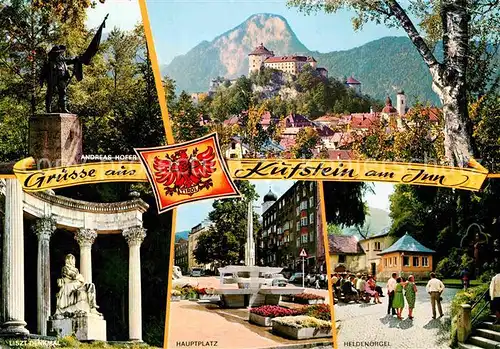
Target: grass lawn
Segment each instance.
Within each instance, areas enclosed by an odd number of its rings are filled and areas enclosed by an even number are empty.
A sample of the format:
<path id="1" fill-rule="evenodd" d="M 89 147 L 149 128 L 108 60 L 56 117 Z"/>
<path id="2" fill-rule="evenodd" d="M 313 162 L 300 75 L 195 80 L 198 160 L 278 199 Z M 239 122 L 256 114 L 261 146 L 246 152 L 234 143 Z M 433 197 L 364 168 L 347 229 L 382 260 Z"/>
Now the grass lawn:
<path id="1" fill-rule="evenodd" d="M 444 280 L 440 280 L 446 285 L 444 286 L 455 287 L 460 287 L 461 289 L 462 282 L 461 284 L 461 280 L 457 279 L 442 279 Z M 478 280 L 470 280 L 470 286 L 477 286 L 483 284 Z M 427 281 L 417 281 L 416 284 L 425 286 L 427 283 Z"/>

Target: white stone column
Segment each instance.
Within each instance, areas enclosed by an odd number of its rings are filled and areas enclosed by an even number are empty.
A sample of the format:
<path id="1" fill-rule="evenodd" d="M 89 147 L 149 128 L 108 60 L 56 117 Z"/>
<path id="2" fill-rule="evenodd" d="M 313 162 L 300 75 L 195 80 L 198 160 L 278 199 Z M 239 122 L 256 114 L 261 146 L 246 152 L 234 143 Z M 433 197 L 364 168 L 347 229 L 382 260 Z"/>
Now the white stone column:
<path id="1" fill-rule="evenodd" d="M 140 247 L 146 235 L 146 229 L 139 226 L 127 229 L 122 232 L 129 246 L 129 339 L 133 341 L 142 341 L 142 309 L 141 286 L 141 270 Z"/>
<path id="2" fill-rule="evenodd" d="M 33 227 L 33 229 L 38 238 L 37 271 L 37 329 L 39 334 L 43 335 L 47 335 L 47 323 L 51 310 L 51 296 L 50 273 L 50 239 L 56 228 L 56 223 L 51 217 L 45 217 L 38 220 Z"/>
<path id="3" fill-rule="evenodd" d="M 76 231 L 75 235 L 75 239 L 78 243 L 80 247 L 80 272 L 83 277 L 86 283 L 92 283 L 92 267 L 91 248 L 97 236 L 96 230 L 91 229 L 87 229 L 81 228 Z"/>
<path id="4" fill-rule="evenodd" d="M 17 179 L 6 179 L 5 184 L 5 206 L 3 244 L 3 258 L 2 285 L 3 307 L 3 322 L 1 332 L 5 333 L 20 334 L 27 334 L 30 332 L 25 328 L 26 324 L 24 320 L 25 309 L 24 298 L 24 247 L 23 208 L 23 195 L 21 186 Z"/>

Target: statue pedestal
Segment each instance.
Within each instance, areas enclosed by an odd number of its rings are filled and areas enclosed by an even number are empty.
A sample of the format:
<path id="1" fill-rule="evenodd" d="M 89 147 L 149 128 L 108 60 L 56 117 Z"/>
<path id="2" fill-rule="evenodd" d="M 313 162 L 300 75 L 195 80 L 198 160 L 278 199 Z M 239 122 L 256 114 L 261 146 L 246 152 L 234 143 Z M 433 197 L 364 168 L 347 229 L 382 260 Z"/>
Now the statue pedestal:
<path id="1" fill-rule="evenodd" d="M 79 341 L 89 341 L 93 340 L 100 341 L 106 341 L 106 321 L 101 317 L 91 314 L 86 314 L 81 316 L 61 319 L 53 319 L 49 320 L 49 329 L 54 332 L 56 332 L 58 337 L 64 337 L 74 334 Z"/>
<path id="2" fill-rule="evenodd" d="M 29 119 L 29 155 L 35 159 L 40 168 L 44 168 L 73 165 L 80 163 L 82 152 L 82 125 L 77 115 L 61 113 L 49 113 L 45 114 L 39 114 Z"/>

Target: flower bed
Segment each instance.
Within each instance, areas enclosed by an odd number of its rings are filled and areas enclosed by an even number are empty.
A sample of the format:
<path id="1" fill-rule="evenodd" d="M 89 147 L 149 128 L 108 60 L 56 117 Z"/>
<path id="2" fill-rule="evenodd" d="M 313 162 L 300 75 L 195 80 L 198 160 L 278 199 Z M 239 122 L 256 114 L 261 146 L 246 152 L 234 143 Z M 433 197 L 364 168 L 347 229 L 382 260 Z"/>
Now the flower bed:
<path id="1" fill-rule="evenodd" d="M 324 303 L 325 297 L 318 295 L 310 293 L 301 293 L 294 296 L 294 301 L 295 303 L 304 304 L 320 304 Z"/>
<path id="2" fill-rule="evenodd" d="M 198 297 L 197 288 L 189 285 L 185 285 L 187 286 L 180 287 L 176 287 L 173 291 L 177 291 L 179 292 L 182 299 L 194 300 L 199 298 Z"/>
<path id="3" fill-rule="evenodd" d="M 293 316 L 301 314 L 299 310 L 289 309 L 284 307 L 271 305 L 266 305 L 254 308 L 251 308 L 249 312 L 249 321 L 254 324 L 261 326 L 269 327 L 272 326 L 271 319 L 278 317 Z"/>
<path id="4" fill-rule="evenodd" d="M 332 331 L 331 322 L 322 320 L 308 316 L 288 316 L 284 317 L 279 317 L 272 319 L 272 328 L 273 332 L 281 336 L 294 339 L 299 339 L 322 338 L 332 336 Z"/>
<path id="5" fill-rule="evenodd" d="M 330 306 L 326 304 L 318 304 L 316 305 L 304 306 L 300 311 L 302 316 L 303 315 L 310 316 L 318 319 L 327 321 L 331 321 L 331 317 Z"/>
<path id="6" fill-rule="evenodd" d="M 171 296 L 171 301 L 180 301 L 182 299 L 182 295 L 180 291 L 176 289 L 174 289 L 173 291 L 172 289 Z"/>

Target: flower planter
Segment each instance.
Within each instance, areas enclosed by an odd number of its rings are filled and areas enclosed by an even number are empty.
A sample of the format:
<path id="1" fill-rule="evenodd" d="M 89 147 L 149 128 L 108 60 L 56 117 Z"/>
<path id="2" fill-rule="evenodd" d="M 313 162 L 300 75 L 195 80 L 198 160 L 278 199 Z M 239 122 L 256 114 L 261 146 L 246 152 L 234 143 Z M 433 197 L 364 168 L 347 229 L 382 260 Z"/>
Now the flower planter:
<path id="1" fill-rule="evenodd" d="M 272 318 L 270 317 L 266 317 L 253 313 L 250 312 L 249 317 L 249 322 L 260 326 L 267 327 L 271 327 L 272 325 L 272 321 L 271 323 Z"/>
<path id="2" fill-rule="evenodd" d="M 304 339 L 321 338 L 332 337 L 332 330 L 324 328 L 299 328 L 285 325 L 272 321 L 272 331 L 277 334 L 283 337 L 299 340 Z"/>
<path id="3" fill-rule="evenodd" d="M 219 295 L 207 294 L 203 295 L 201 295 L 199 296 L 199 300 L 207 301 L 219 301 L 220 299 Z"/>
<path id="4" fill-rule="evenodd" d="M 181 300 L 183 298 L 180 296 L 171 296 L 171 301 L 173 302 L 177 302 Z"/>
<path id="5" fill-rule="evenodd" d="M 310 305 L 323 304 L 324 302 L 324 300 L 320 299 L 317 299 L 313 300 L 308 300 L 308 304 Z"/>

